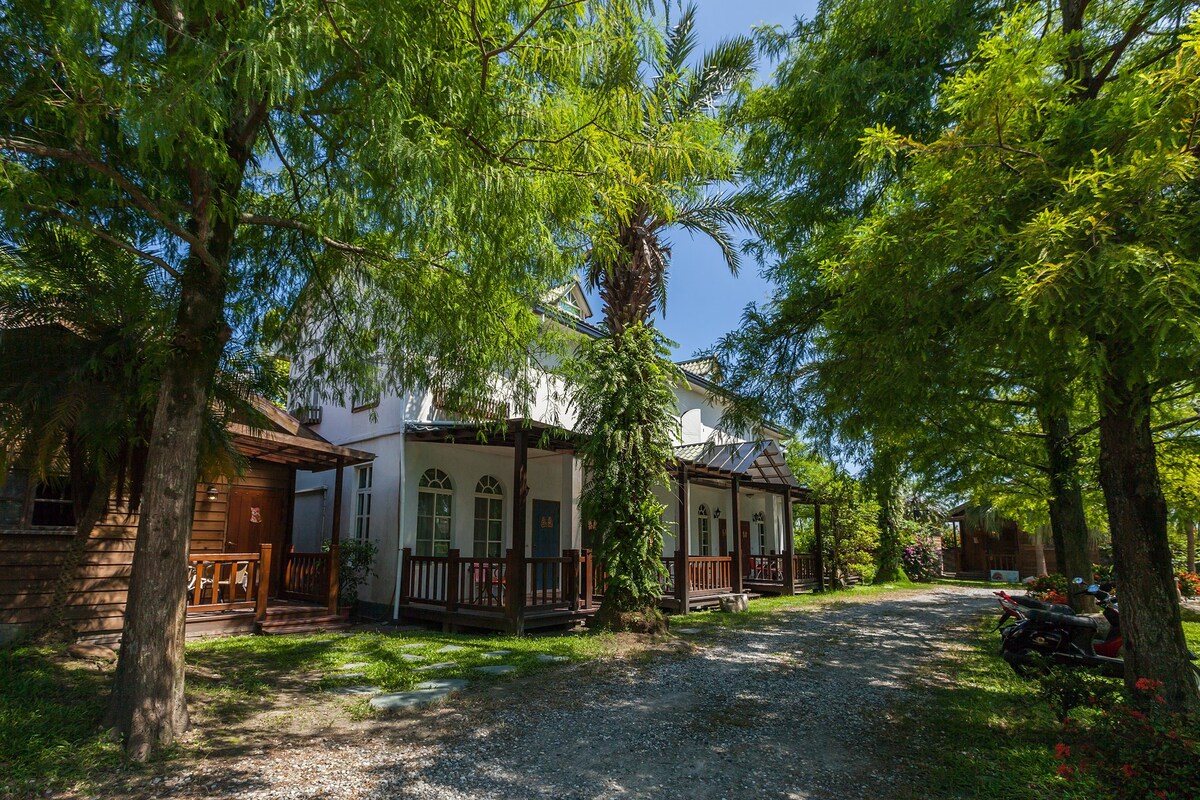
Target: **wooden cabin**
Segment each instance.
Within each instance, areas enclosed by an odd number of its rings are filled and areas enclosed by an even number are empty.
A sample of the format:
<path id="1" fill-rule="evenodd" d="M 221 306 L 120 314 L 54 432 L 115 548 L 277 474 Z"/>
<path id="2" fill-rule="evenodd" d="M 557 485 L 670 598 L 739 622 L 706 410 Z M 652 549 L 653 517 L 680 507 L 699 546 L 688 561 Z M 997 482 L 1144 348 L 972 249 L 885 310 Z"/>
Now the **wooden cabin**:
<path id="1" fill-rule="evenodd" d="M 371 461 L 373 454 L 331 444 L 287 414 L 264 401 L 259 405 L 271 424 L 261 431 L 236 423 L 229 428 L 235 446 L 248 460 L 248 469 L 231 483 L 222 478 L 197 484 L 187 582 L 188 602 L 187 633 L 190 639 L 210 635 L 261 632 L 283 632 L 345 625 L 337 605 L 337 571 L 328 567 L 336 561 L 340 530 L 334 525 L 331 552 L 295 552 L 292 543 L 296 470 L 324 471 Z M 72 505 L 65 485 L 36 484 L 18 469 L 10 472 L 0 494 L 0 642 L 11 639 L 44 619 L 65 554 L 75 532 Z M 67 598 L 67 616 L 81 640 L 112 643 L 120 639 L 138 521 L 138 514 L 125 512 L 112 501 L 108 515 L 94 531 Z"/>
<path id="2" fill-rule="evenodd" d="M 943 540 L 943 571 L 960 577 L 987 580 L 994 571 L 1018 571 L 1020 579 L 1059 571 L 1053 539 L 1047 535 L 1039 545 L 1038 539 L 1023 529 L 1013 520 L 1002 520 L 990 530 L 981 521 L 974 521 L 965 504 L 952 510 L 948 519 L 955 531 Z M 1038 569 L 1038 547 L 1042 548 L 1045 570 Z M 1099 561 L 1099 554 L 1093 542 L 1093 562 Z"/>

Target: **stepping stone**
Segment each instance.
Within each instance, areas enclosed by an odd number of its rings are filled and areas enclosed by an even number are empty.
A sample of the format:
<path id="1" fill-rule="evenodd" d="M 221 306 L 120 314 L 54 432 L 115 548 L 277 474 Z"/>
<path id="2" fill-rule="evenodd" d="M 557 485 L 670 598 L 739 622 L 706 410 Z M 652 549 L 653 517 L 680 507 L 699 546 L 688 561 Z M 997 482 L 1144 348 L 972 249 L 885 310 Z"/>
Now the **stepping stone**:
<path id="1" fill-rule="evenodd" d="M 516 667 L 511 665 L 488 665 L 475 667 L 476 670 L 483 673 L 493 675 L 503 675 L 515 671 Z"/>
<path id="2" fill-rule="evenodd" d="M 366 673 L 359 671 L 357 672 L 346 672 L 338 673 L 333 677 L 342 678 L 366 678 Z"/>
<path id="3" fill-rule="evenodd" d="M 372 695 L 381 692 L 380 687 L 364 685 L 353 685 L 351 686 L 339 687 L 329 690 L 333 693 L 343 695 Z"/>
<path id="4" fill-rule="evenodd" d="M 510 654 L 511 651 L 507 650 L 498 650 L 496 651 L 488 652 L 482 654 L 482 657 L 489 658 L 499 658 Z"/>
<path id="5" fill-rule="evenodd" d="M 447 662 L 441 662 L 417 668 L 414 670 L 423 672 L 428 671 L 433 671 L 452 667 L 456 666 L 456 662 L 451 661 Z"/>
<path id="6" fill-rule="evenodd" d="M 467 685 L 466 680 L 440 680 L 419 683 L 414 691 L 381 694 L 371 699 L 369 703 L 372 708 L 382 711 L 391 711 L 421 707 L 441 702 L 453 693 L 464 689 Z"/>
<path id="7" fill-rule="evenodd" d="M 399 654 L 399 658 L 407 662 L 416 662 L 423 661 L 426 659 L 422 656 L 407 653 Z"/>
<path id="8" fill-rule="evenodd" d="M 535 659 L 543 663 L 559 663 L 566 662 L 570 660 L 568 657 L 564 656 L 544 654 L 536 654 Z"/>
<path id="9" fill-rule="evenodd" d="M 369 666 L 369 662 L 355 662 L 342 665 L 339 669 L 343 671 L 350 670 L 360 669 Z"/>
<path id="10" fill-rule="evenodd" d="M 438 649 L 436 652 L 442 653 L 446 653 L 462 651 L 468 648 L 464 647 L 450 644 Z"/>
<path id="11" fill-rule="evenodd" d="M 681 634 L 695 634 L 701 632 L 701 628 L 681 628 L 676 630 L 676 633 Z"/>
<path id="12" fill-rule="evenodd" d="M 408 643 L 397 646 L 401 649 L 408 649 L 424 647 L 426 645 L 422 643 Z"/>

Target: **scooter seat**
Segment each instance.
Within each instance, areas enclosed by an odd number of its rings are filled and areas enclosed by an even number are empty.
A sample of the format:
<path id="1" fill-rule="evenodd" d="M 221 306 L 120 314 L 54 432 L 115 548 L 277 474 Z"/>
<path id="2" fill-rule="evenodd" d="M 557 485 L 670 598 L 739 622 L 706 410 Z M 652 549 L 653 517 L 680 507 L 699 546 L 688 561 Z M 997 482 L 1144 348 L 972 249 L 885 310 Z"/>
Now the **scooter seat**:
<path id="1" fill-rule="evenodd" d="M 1059 613 L 1038 609 L 1031 609 L 1027 615 L 1031 620 L 1068 627 L 1084 628 L 1096 631 L 1099 627 L 1099 622 L 1094 618 L 1072 614 Z"/>
<path id="2" fill-rule="evenodd" d="M 1024 607 L 1038 610 L 1049 611 L 1055 613 L 1071 615 L 1075 614 L 1074 609 L 1067 605 L 1050 603 L 1026 596 L 1017 596 L 1010 598 L 1016 603 Z"/>

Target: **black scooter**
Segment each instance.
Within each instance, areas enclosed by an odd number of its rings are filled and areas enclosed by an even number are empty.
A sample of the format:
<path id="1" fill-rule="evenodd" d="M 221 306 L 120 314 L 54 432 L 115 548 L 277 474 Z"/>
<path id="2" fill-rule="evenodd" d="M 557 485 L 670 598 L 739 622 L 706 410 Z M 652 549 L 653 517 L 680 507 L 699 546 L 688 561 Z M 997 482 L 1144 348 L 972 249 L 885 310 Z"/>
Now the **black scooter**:
<path id="1" fill-rule="evenodd" d="M 1001 655 L 1017 674 L 1027 678 L 1043 673 L 1052 665 L 1090 669 L 1111 677 L 1124 678 L 1124 661 L 1116 656 L 1122 644 L 1119 609 L 1110 592 L 1111 584 L 1092 584 L 1083 589 L 1077 588 L 1076 593 L 1090 595 L 1095 598 L 1110 626 L 1107 636 L 1099 642 L 1092 641 L 1099 628 L 1099 622 L 1091 617 L 1077 615 L 1070 606 L 1048 603 L 1028 597 L 1013 597 L 1004 592 L 996 592 L 1004 612 L 998 625 L 1002 638 Z M 1075 578 L 1076 587 L 1082 587 L 1082 578 Z M 1004 625 L 1010 619 L 1017 620 L 1011 624 Z"/>

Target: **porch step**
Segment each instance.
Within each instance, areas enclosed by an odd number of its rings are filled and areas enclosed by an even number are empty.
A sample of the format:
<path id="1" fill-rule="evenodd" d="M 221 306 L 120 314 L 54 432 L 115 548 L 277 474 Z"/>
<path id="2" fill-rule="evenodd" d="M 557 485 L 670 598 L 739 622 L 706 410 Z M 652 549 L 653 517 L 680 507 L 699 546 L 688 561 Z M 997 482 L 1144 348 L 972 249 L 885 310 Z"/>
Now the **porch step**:
<path id="1" fill-rule="evenodd" d="M 327 614 L 302 618 L 290 618 L 279 620 L 268 619 L 259 624 L 260 633 L 267 635 L 274 635 L 342 631 L 351 629 L 351 624 L 340 615 Z"/>
<path id="2" fill-rule="evenodd" d="M 320 616 L 326 616 L 330 614 L 324 605 L 291 604 L 289 605 L 268 606 L 266 613 L 266 622 L 282 622 L 286 620 L 305 620 Z"/>

